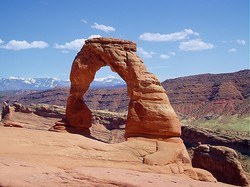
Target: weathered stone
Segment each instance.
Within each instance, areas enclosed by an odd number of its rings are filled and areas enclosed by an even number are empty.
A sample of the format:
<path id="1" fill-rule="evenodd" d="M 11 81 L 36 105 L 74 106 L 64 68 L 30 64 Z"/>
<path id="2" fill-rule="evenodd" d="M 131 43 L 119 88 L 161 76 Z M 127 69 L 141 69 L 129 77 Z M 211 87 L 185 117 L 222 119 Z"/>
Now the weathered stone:
<path id="1" fill-rule="evenodd" d="M 2 121 L 3 119 L 7 120 L 11 120 L 14 110 L 14 107 L 8 106 L 10 105 L 6 102 L 3 102 L 2 112 L 1 119 L 2 117 Z"/>
<path id="2" fill-rule="evenodd" d="M 111 70 L 118 73 L 122 79 L 126 81 L 128 94 L 130 101 L 128 109 L 128 114 L 126 126 L 126 137 L 134 137 L 138 136 L 152 138 L 160 138 L 179 137 L 181 133 L 180 123 L 172 107 L 164 90 L 156 76 L 149 72 L 147 70 L 141 59 L 136 54 L 136 44 L 133 42 L 124 40 L 108 38 L 96 38 L 92 39 L 86 40 L 85 44 L 81 50 L 76 56 L 72 65 L 70 77 L 71 84 L 70 95 L 67 101 L 66 119 L 70 127 L 88 129 L 91 125 L 92 114 L 84 102 L 83 96 L 89 87 L 94 78 L 96 72 L 103 66 L 110 66 Z"/>
<path id="3" fill-rule="evenodd" d="M 201 145 L 194 149 L 194 155 L 192 161 L 193 167 L 196 167 L 204 169 L 212 173 L 217 180 L 223 182 L 235 185 L 246 186 L 250 185 L 241 165 L 237 158 L 238 156 L 236 152 L 232 149 L 224 146 Z"/>
<path id="4" fill-rule="evenodd" d="M 15 107 L 15 112 L 31 113 L 33 112 L 31 108 L 25 106 L 20 103 L 15 102 L 14 104 L 13 102 L 14 109 Z"/>

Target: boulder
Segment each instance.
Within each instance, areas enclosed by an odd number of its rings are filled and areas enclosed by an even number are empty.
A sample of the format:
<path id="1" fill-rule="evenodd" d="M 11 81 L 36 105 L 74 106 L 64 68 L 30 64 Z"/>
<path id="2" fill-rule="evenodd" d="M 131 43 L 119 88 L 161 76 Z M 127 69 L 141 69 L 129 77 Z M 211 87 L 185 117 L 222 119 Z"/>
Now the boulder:
<path id="1" fill-rule="evenodd" d="M 237 160 L 238 156 L 236 152 L 232 149 L 224 146 L 213 146 L 206 144 L 202 144 L 195 148 L 193 157 L 192 162 L 193 167 L 201 168 L 206 170 L 212 173 L 217 180 L 223 182 L 235 185 L 243 186 L 247 186 L 250 184 L 249 183 L 241 165 L 241 163 Z"/>

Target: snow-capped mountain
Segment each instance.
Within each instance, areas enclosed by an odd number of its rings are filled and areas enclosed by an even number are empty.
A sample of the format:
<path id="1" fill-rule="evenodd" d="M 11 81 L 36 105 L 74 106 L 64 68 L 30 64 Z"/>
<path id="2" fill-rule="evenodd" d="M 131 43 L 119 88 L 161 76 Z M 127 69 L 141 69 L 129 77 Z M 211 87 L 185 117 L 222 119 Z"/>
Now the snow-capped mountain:
<path id="1" fill-rule="evenodd" d="M 121 80 L 123 79 L 118 79 L 114 77 L 111 75 L 108 76 L 104 78 L 98 78 L 94 79 L 94 81 L 92 82 L 90 87 L 93 88 L 101 88 L 106 87 L 104 88 L 111 87 L 125 87 L 126 85 L 125 81 Z"/>
<path id="2" fill-rule="evenodd" d="M 10 77 L 8 78 L 0 78 L 0 91 L 9 90 L 42 90 L 49 89 L 60 86 L 61 87 L 70 85 L 69 81 L 63 81 L 59 79 L 55 78 L 28 78 L 14 77 Z"/>
<path id="3" fill-rule="evenodd" d="M 70 85 L 70 81 L 67 81 L 61 80 L 57 78 L 28 78 L 14 77 L 10 77 L 8 78 L 0 78 L 0 91 L 13 90 L 42 90 L 51 89 L 57 87 L 69 87 Z M 123 80 L 119 79 L 116 78 L 112 76 L 107 76 L 109 77 L 96 79 L 91 83 L 91 88 L 98 88 L 117 87 L 122 87 L 126 85 L 126 84 Z"/>

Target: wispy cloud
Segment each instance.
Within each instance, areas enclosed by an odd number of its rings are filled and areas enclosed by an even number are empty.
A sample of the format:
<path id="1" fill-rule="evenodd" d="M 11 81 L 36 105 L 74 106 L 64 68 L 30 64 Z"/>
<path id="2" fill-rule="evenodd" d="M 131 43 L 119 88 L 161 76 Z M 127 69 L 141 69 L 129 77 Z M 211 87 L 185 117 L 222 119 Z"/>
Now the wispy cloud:
<path id="1" fill-rule="evenodd" d="M 183 42 L 180 43 L 179 48 L 180 50 L 187 51 L 200 51 L 214 48 L 215 46 L 213 44 L 204 42 L 205 41 L 201 41 L 203 40 L 199 38 L 196 39 Z"/>
<path id="2" fill-rule="evenodd" d="M 4 45 L 4 41 L 0 39 L 0 48 L 11 50 L 22 50 L 26 49 L 37 48 L 41 49 L 45 48 L 49 46 L 48 43 L 47 43 L 43 41 L 36 41 L 30 42 L 30 43 L 24 40 L 22 41 L 12 40 L 5 44 Z"/>
<path id="3" fill-rule="evenodd" d="M 231 53 L 233 52 L 236 52 L 238 50 L 236 48 L 232 48 L 227 51 Z"/>
<path id="4" fill-rule="evenodd" d="M 113 31 L 115 31 L 115 28 L 111 26 L 107 26 L 102 24 L 94 23 L 94 25 L 91 25 L 91 29 L 92 28 L 103 31 L 107 33 Z"/>
<path id="5" fill-rule="evenodd" d="M 141 54 L 143 54 L 141 55 L 145 58 L 153 58 L 151 57 L 157 53 L 150 51 L 149 52 L 144 50 L 143 48 L 139 47 L 138 47 L 137 51 Z"/>
<path id="6" fill-rule="evenodd" d="M 245 45 L 247 43 L 245 42 L 247 41 L 243 40 L 238 39 L 238 40 L 235 41 L 240 45 Z"/>
<path id="7" fill-rule="evenodd" d="M 86 24 L 87 24 L 89 23 L 85 20 L 83 19 L 80 21 Z"/>
<path id="8" fill-rule="evenodd" d="M 77 51 L 81 49 L 81 48 L 84 44 L 86 39 L 84 38 L 80 38 L 82 39 L 76 39 L 72 41 L 68 42 L 67 42 L 64 44 L 59 44 L 55 43 L 54 46 L 54 48 L 59 49 L 63 49 L 64 52 L 62 53 L 65 53 L 65 49 L 71 50 L 75 50 Z M 93 38 L 97 38 L 102 36 L 98 35 L 90 35 L 92 36 L 88 37 L 88 39 Z"/>
<path id="9" fill-rule="evenodd" d="M 160 58 L 164 60 L 171 58 L 171 57 L 176 55 L 176 53 L 174 52 L 170 52 L 167 54 L 162 54 L 161 53 Z"/>
<path id="10" fill-rule="evenodd" d="M 66 54 L 68 54 L 70 52 L 66 50 L 62 50 L 61 53 Z"/>
<path id="11" fill-rule="evenodd" d="M 160 57 L 161 59 L 165 60 L 170 58 L 170 56 L 165 54 L 161 54 Z"/>
<path id="12" fill-rule="evenodd" d="M 174 52 L 169 52 L 169 55 L 174 56 L 176 56 L 176 53 Z"/>
<path id="13" fill-rule="evenodd" d="M 142 40 L 148 41 L 163 42 L 176 41 L 185 39 L 190 35 L 194 35 L 198 36 L 200 34 L 190 29 L 184 29 L 183 31 L 179 32 L 171 33 L 167 34 L 153 33 L 144 33 L 138 37 Z"/>
<path id="14" fill-rule="evenodd" d="M 98 35 L 94 34 L 92 35 L 91 35 L 87 38 L 89 39 L 93 38 L 97 38 L 101 37 L 101 35 L 97 34 Z"/>

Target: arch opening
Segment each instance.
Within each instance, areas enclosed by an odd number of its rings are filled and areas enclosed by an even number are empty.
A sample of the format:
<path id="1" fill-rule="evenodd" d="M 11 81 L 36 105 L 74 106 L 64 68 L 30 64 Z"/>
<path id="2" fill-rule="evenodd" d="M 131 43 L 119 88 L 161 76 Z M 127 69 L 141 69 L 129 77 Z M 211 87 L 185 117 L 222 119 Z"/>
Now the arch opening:
<path id="1" fill-rule="evenodd" d="M 109 66 L 104 66 L 106 67 L 101 67 L 96 73 L 94 79 L 90 85 L 90 89 L 83 95 L 84 99 L 84 101 L 88 107 L 92 110 L 104 110 L 112 112 L 123 113 L 127 113 L 128 109 L 128 105 L 129 99 L 127 93 L 127 86 L 126 82 L 121 79 L 117 73 L 113 72 L 111 72 L 111 70 Z"/>

